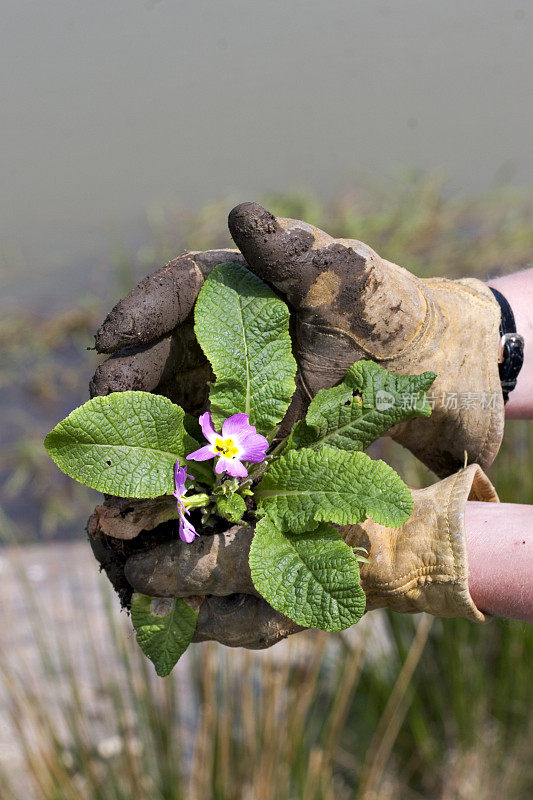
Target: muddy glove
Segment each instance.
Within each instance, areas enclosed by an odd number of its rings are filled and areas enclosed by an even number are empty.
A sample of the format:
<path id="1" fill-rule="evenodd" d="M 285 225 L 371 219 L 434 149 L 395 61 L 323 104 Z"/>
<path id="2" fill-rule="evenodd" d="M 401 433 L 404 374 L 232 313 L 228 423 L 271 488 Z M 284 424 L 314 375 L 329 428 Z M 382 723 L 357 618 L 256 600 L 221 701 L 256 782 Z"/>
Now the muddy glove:
<path id="1" fill-rule="evenodd" d="M 95 345 L 98 352 L 112 355 L 97 368 L 89 385 L 91 397 L 127 390 L 152 391 L 166 396 L 190 412 L 204 411 L 208 398 L 208 383 L 213 377 L 211 369 L 194 336 L 192 310 L 203 281 L 217 264 L 229 261 L 244 264 L 244 259 L 237 250 L 214 250 L 204 252 L 189 252 L 173 260 L 141 281 L 109 314 L 95 336 Z M 124 566 L 128 552 L 134 551 L 137 543 L 142 547 L 142 537 L 137 538 L 144 529 L 164 536 L 168 507 L 165 500 L 133 501 L 117 498 L 107 498 L 104 505 L 96 508 L 87 525 L 89 540 L 95 556 L 125 606 L 129 604 L 131 588 L 124 574 Z M 266 643 L 279 636 L 280 629 L 272 610 L 262 599 L 247 597 L 243 608 L 242 597 L 207 597 L 202 606 L 197 629 L 197 639 L 202 640 L 222 638 L 227 644 L 232 644 L 234 635 L 242 640 L 244 627 L 248 626 L 250 639 L 256 642 L 263 629 Z M 134 539 L 136 544 L 123 545 L 125 541 Z M 209 586 L 197 593 L 206 596 Z M 226 624 L 220 624 L 225 614 L 227 619 Z M 273 624 L 276 628 L 275 637 L 272 631 Z"/>
<path id="2" fill-rule="evenodd" d="M 97 352 L 113 354 L 98 367 L 90 383 L 90 396 L 105 395 L 115 391 L 135 390 L 152 391 L 167 396 L 190 412 L 204 411 L 208 398 L 208 383 L 213 377 L 210 367 L 194 336 L 192 311 L 196 298 L 205 278 L 217 264 L 230 261 L 245 265 L 242 255 L 233 249 L 185 253 L 146 278 L 110 312 L 94 338 Z M 214 639 L 230 646 L 265 647 L 298 630 L 298 626 L 273 610 L 262 598 L 233 592 L 228 583 L 221 595 L 208 583 L 202 584 L 205 571 L 197 574 L 195 593 L 205 598 L 200 611 L 195 640 L 204 641 Z M 109 497 L 104 505 L 96 508 L 88 523 L 87 530 L 93 551 L 125 606 L 129 603 L 131 588 L 123 571 L 128 548 L 124 541 L 130 541 L 129 547 L 142 546 L 141 531 L 153 531 L 156 540 L 160 532 L 164 537 L 168 506 L 165 500 L 134 501 Z M 250 531 L 248 530 L 248 544 L 239 548 L 244 563 L 236 561 L 232 566 L 238 573 L 249 575 L 247 561 Z M 185 555 L 189 558 L 204 550 L 206 541 L 212 546 L 213 537 L 201 537 Z M 237 553 L 237 547 L 228 551 L 230 555 Z"/>
<path id="3" fill-rule="evenodd" d="M 113 354 L 98 367 L 90 383 L 90 397 L 128 390 L 151 391 L 163 394 L 189 411 L 204 410 L 208 396 L 208 381 L 213 379 L 210 367 L 194 336 L 192 309 L 205 278 L 218 264 L 230 261 L 245 265 L 242 255 L 237 250 L 213 250 L 202 252 L 190 252 L 173 260 L 141 281 L 109 314 L 95 336 L 96 352 Z"/>
<path id="4" fill-rule="evenodd" d="M 257 204 L 245 203 L 231 211 L 228 223 L 234 239 L 254 272 L 274 287 L 291 306 L 294 349 L 299 366 L 298 389 L 284 424 L 287 430 L 302 415 L 311 397 L 320 389 L 337 384 L 352 363 L 367 357 L 400 374 L 418 374 L 428 370 L 438 373 L 431 392 L 434 409 L 430 418 L 419 418 L 395 427 L 391 434 L 441 477 L 456 471 L 467 461 L 489 467 L 499 448 L 503 433 L 504 407 L 498 369 L 500 307 L 488 288 L 478 280 L 419 279 L 406 270 L 380 258 L 370 247 L 356 240 L 334 239 L 318 229 L 301 221 L 278 219 Z M 191 311 L 203 280 L 216 264 L 229 260 L 247 264 L 238 251 L 217 250 L 183 255 L 143 280 L 108 316 L 96 335 L 96 350 L 116 354 L 98 368 L 91 384 L 92 396 L 127 389 L 158 391 L 192 411 L 205 408 L 210 370 L 193 334 Z"/>
<path id="5" fill-rule="evenodd" d="M 369 564 L 361 563 L 361 582 L 367 598 L 366 611 L 383 607 L 404 613 L 426 612 L 441 617 L 463 617 L 480 623 L 485 617 L 473 602 L 468 587 L 468 569 L 464 521 L 466 500 L 499 501 L 491 483 L 478 465 L 470 466 L 426 489 L 413 491 L 414 509 L 411 518 L 400 528 L 387 528 L 367 519 L 363 524 L 342 528 L 341 532 L 348 544 L 368 549 Z M 265 648 L 302 629 L 271 608 L 258 597 L 252 583 L 248 565 L 248 553 L 253 532 L 250 527 L 240 525 L 222 534 L 200 537 L 190 544 L 175 540 L 129 557 L 125 564 L 125 575 L 130 585 L 137 591 L 156 597 L 199 595 L 209 594 L 201 607 L 196 642 L 212 638 L 231 646 Z"/>
<path id="6" fill-rule="evenodd" d="M 300 404 L 305 407 L 318 390 L 338 383 L 350 365 L 361 359 L 372 359 L 396 374 L 418 374 L 428 370 L 438 373 L 431 391 L 434 409 L 430 418 L 419 418 L 395 427 L 390 434 L 442 478 L 458 470 L 467 460 L 488 468 L 497 454 L 503 434 L 504 406 L 498 368 L 500 307 L 489 289 L 478 280 L 419 279 L 406 270 L 379 257 L 369 246 L 356 240 L 334 239 L 315 227 L 296 220 L 278 219 L 256 203 L 243 203 L 229 214 L 229 226 L 233 238 L 253 272 L 274 287 L 291 306 L 293 348 L 300 368 L 299 381 Z M 295 399 L 294 418 L 302 414 Z"/>

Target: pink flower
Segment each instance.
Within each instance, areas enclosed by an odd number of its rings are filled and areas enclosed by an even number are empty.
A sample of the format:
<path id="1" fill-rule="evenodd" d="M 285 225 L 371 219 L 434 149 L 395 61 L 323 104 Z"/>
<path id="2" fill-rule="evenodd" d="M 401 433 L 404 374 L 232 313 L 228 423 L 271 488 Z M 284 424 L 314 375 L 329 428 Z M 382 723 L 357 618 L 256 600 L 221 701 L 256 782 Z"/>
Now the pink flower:
<path id="1" fill-rule="evenodd" d="M 200 416 L 199 420 L 203 433 L 209 444 L 191 453 L 187 458 L 198 461 L 203 461 L 211 458 L 219 457 L 214 470 L 218 475 L 225 472 L 234 477 L 247 477 L 248 472 L 242 461 L 259 463 L 264 460 L 269 444 L 265 437 L 257 433 L 256 428 L 249 424 L 249 418 L 247 414 L 236 414 L 226 419 L 222 426 L 222 434 L 217 433 L 212 425 L 210 412 L 207 412 Z"/>
<path id="2" fill-rule="evenodd" d="M 177 499 L 179 519 L 179 535 L 182 540 L 188 543 L 192 542 L 197 534 L 194 527 L 185 517 L 191 513 L 185 507 L 182 498 L 186 491 L 185 484 L 187 478 L 192 479 L 192 476 L 188 475 L 185 468 L 180 468 L 179 461 L 176 461 L 175 468 L 175 490 L 172 495 Z"/>

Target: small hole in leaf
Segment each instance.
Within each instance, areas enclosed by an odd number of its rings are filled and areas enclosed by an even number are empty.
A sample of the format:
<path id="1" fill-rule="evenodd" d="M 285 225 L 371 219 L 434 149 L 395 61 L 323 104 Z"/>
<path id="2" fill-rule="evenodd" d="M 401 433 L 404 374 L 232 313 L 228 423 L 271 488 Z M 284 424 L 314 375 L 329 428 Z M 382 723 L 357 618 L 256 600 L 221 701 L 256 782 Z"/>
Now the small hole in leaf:
<path id="1" fill-rule="evenodd" d="M 353 403 L 352 402 L 351 400 L 347 400 L 344 404 L 345 406 L 349 406 Z"/>
<path id="2" fill-rule="evenodd" d="M 106 459 L 106 464 L 110 466 L 111 466 L 111 461 L 107 460 Z"/>

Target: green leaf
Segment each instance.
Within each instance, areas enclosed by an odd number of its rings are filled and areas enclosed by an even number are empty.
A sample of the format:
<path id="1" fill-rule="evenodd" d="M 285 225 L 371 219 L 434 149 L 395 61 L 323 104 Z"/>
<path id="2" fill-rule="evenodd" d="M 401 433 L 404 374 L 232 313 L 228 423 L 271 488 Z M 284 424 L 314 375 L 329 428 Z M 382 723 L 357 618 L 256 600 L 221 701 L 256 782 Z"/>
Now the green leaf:
<path id="1" fill-rule="evenodd" d="M 249 558 L 252 578 L 255 587 L 271 606 L 304 627 L 318 628 L 328 631 L 342 630 L 357 622 L 365 611 L 365 595 L 360 584 L 358 562 L 354 553 L 332 526 L 323 523 L 311 532 L 284 534 L 268 515 L 257 524 L 251 546 Z"/>
<path id="2" fill-rule="evenodd" d="M 210 273 L 201 290 L 195 306 L 195 334 L 218 379 L 210 388 L 210 401 L 214 424 L 217 429 L 227 417 L 237 413 L 248 413 L 252 425 L 263 435 L 271 433 L 283 418 L 295 389 L 296 362 L 292 356 L 288 307 L 260 279 L 238 264 L 226 263 L 219 265 Z"/>
<path id="3" fill-rule="evenodd" d="M 305 449 L 298 451 L 290 451 L 274 462 L 254 493 L 259 512 L 268 513 L 279 521 L 283 530 L 301 532 L 312 529 L 320 521 L 337 523 L 342 525 L 360 523 L 368 516 L 379 523 L 388 526 L 398 526 L 406 522 L 412 512 L 413 502 L 411 492 L 393 469 L 382 461 L 371 459 L 363 452 L 345 452 L 324 446 L 320 451 Z"/>
<path id="4" fill-rule="evenodd" d="M 429 416 L 431 412 L 426 393 L 436 377 L 435 373 L 429 372 L 414 376 L 394 375 L 372 361 L 359 361 L 350 368 L 341 384 L 330 389 L 320 390 L 310 404 L 305 419 L 295 425 L 288 442 L 289 449 L 299 449 L 303 447 L 318 449 L 325 445 L 346 451 L 363 450 L 398 423 L 410 420 L 418 416 Z"/>
<path id="5" fill-rule="evenodd" d="M 182 599 L 176 598 L 154 598 L 134 592 L 131 602 L 131 617 L 133 625 L 136 631 L 138 643 L 145 655 L 152 661 L 159 676 L 163 677 L 169 674 L 190 643 L 196 627 L 198 616 L 198 612 Z"/>
<path id="6" fill-rule="evenodd" d="M 227 496 L 221 495 L 216 497 L 216 510 L 218 514 L 233 523 L 239 522 L 247 509 L 245 501 L 241 495 L 233 494 L 234 495 Z"/>
<path id="7" fill-rule="evenodd" d="M 174 463 L 179 459 L 181 464 L 185 464 L 185 456 L 190 452 L 191 440 L 183 425 L 184 411 L 165 397 L 144 392 L 126 391 L 95 398 L 76 409 L 47 435 L 44 444 L 50 456 L 61 470 L 74 479 L 96 490 L 121 497 L 150 498 L 172 493 L 174 489 Z"/>

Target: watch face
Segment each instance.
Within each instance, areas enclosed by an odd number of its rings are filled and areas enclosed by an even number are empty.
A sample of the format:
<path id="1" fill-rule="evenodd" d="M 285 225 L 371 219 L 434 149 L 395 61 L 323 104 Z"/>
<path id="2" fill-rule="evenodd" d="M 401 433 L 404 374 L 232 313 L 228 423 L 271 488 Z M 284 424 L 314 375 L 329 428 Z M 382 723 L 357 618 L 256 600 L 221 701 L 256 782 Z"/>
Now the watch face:
<path id="1" fill-rule="evenodd" d="M 506 333 L 501 338 L 501 350 L 502 356 L 499 365 L 499 373 L 505 402 L 507 402 L 509 393 L 515 388 L 520 371 L 523 364 L 524 350 L 524 339 L 519 333 Z"/>
<path id="2" fill-rule="evenodd" d="M 507 403 L 509 392 L 516 388 L 517 378 L 523 364 L 524 342 L 523 336 L 516 332 L 516 325 L 513 312 L 507 299 L 496 289 L 489 287 L 500 306 L 501 311 L 500 330 L 500 338 L 498 352 L 499 373 L 504 399 Z"/>

